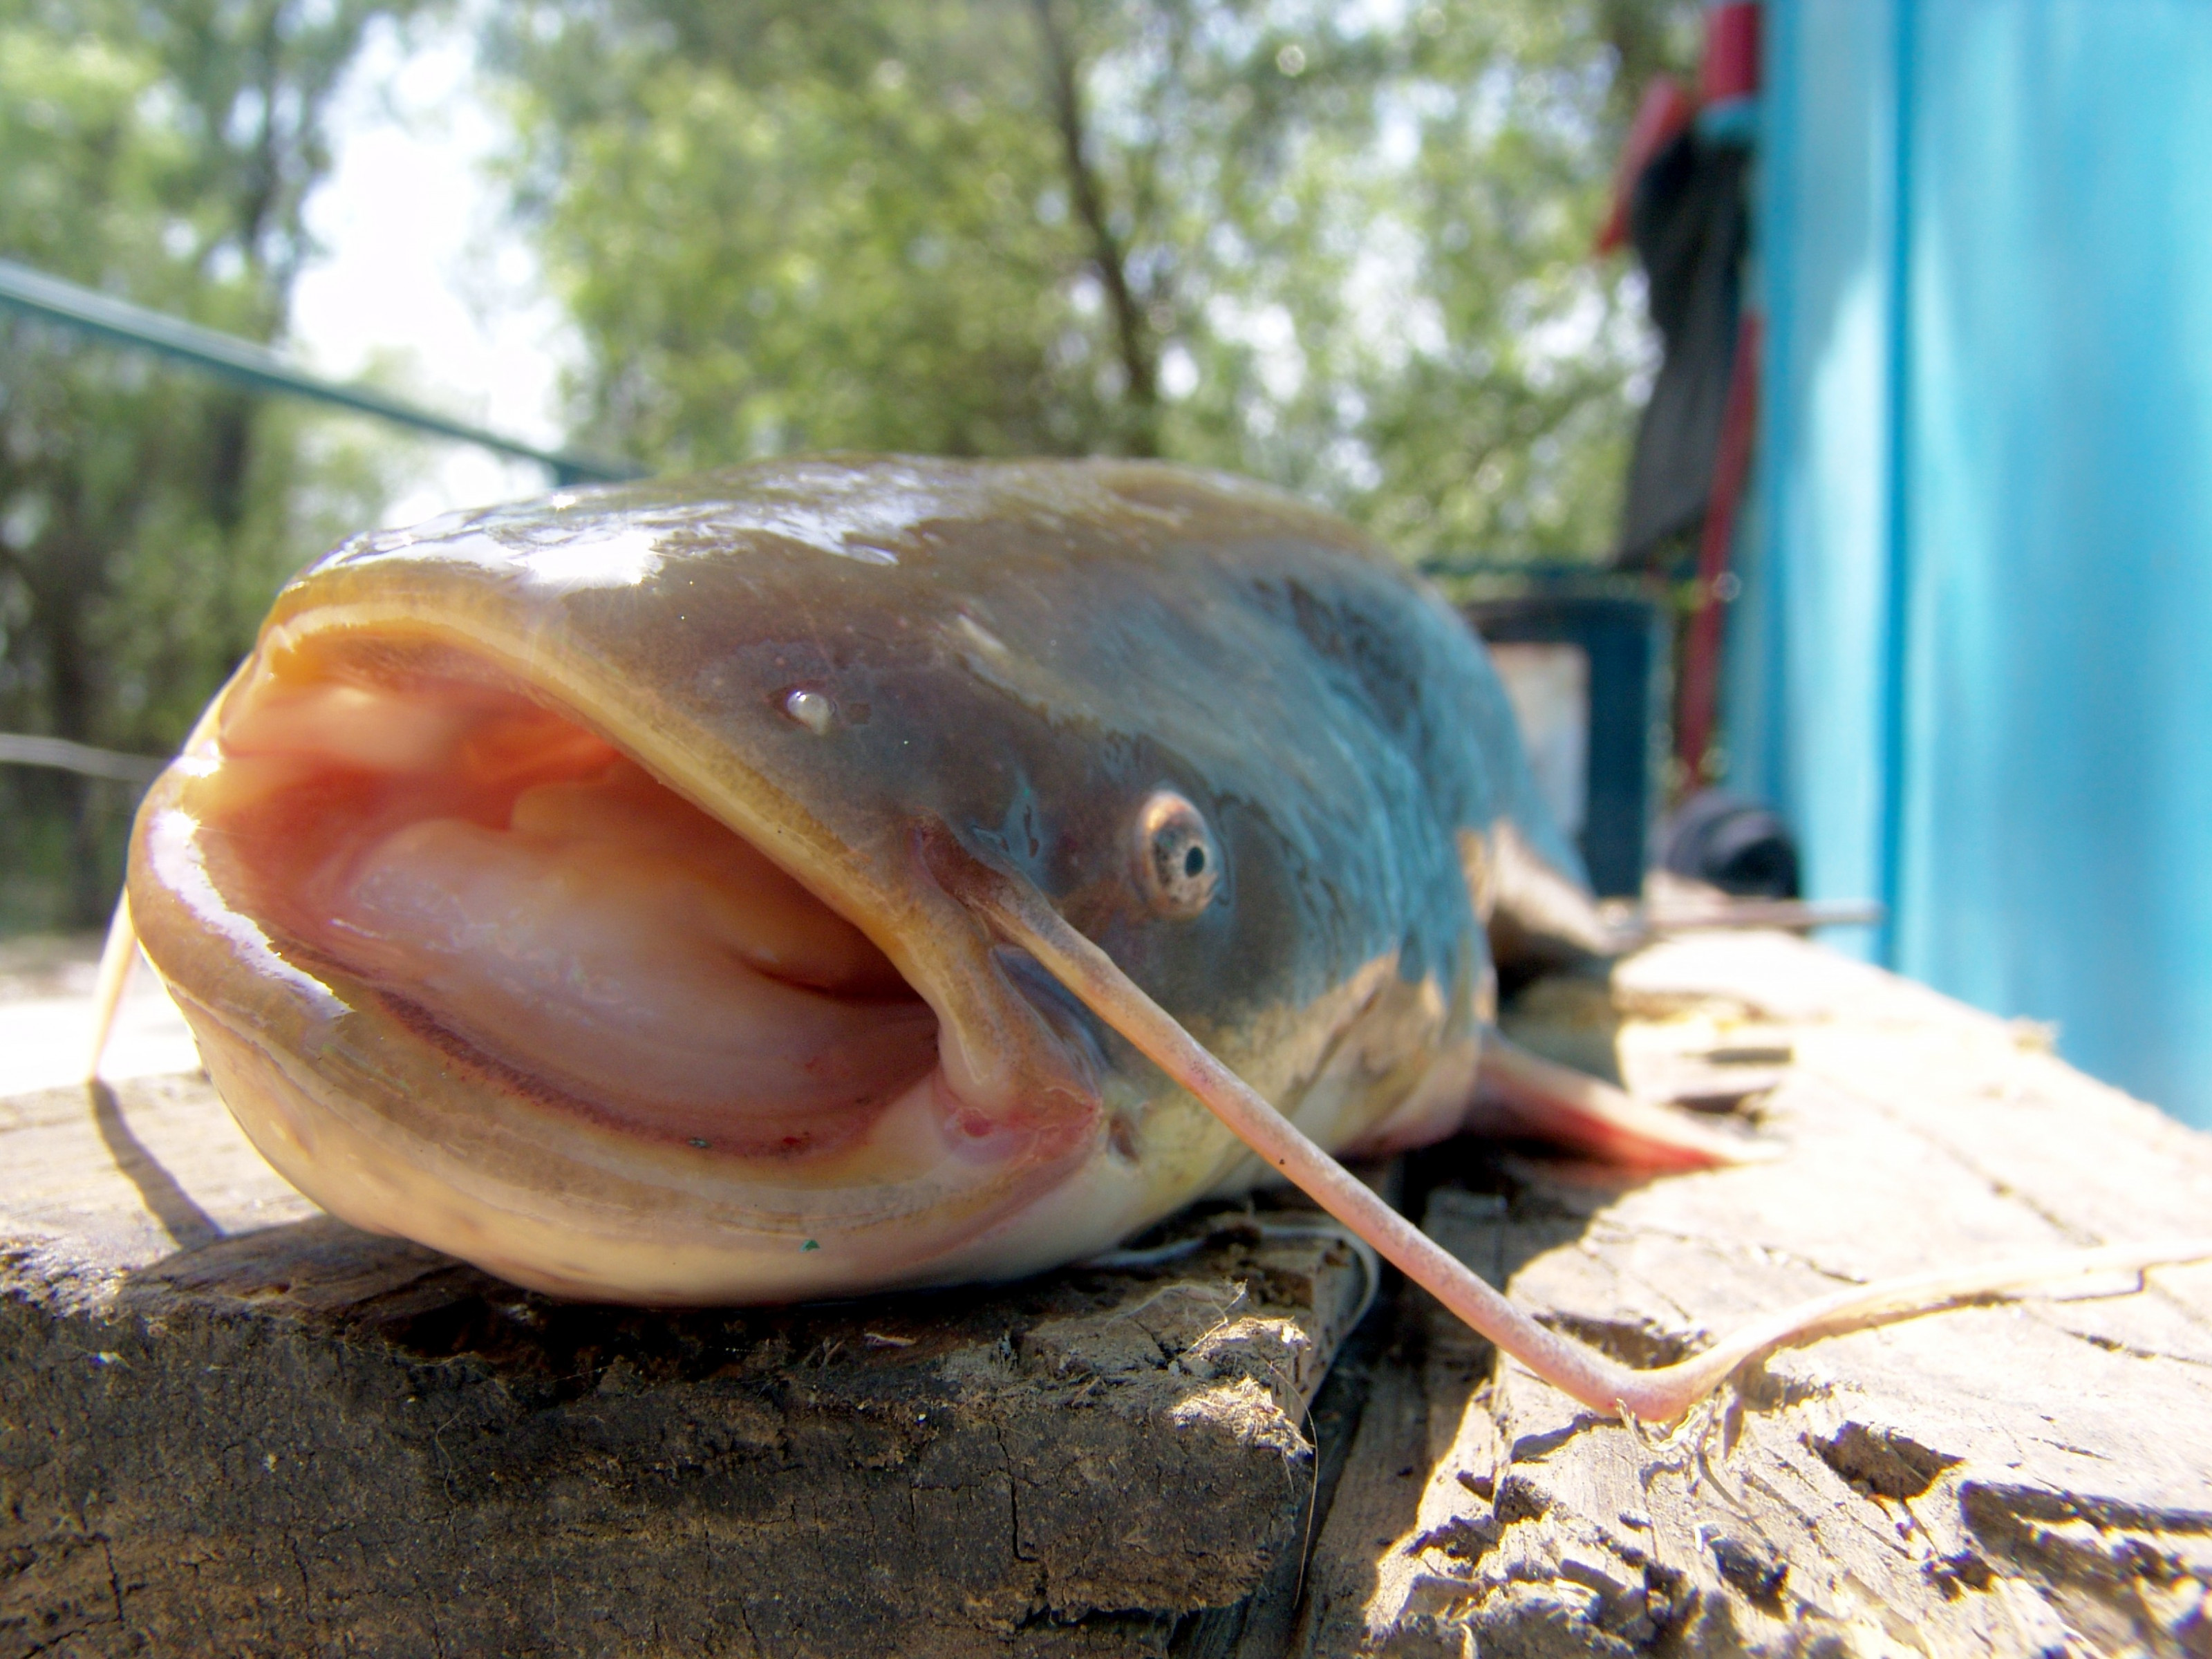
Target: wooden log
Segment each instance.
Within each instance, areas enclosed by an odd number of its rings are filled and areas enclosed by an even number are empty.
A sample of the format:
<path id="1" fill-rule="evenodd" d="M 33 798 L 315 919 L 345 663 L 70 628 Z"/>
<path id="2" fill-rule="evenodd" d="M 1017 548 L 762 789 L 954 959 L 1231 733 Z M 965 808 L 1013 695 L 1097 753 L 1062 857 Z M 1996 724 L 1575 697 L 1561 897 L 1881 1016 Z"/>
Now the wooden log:
<path id="1" fill-rule="evenodd" d="M 1357 1267 L 1312 1243 L 1236 1231 L 1151 1273 L 1068 1273 L 1021 1287 L 772 1314 L 654 1316 L 562 1306 L 320 1218 L 249 1158 L 193 1080 L 128 1084 L 107 1101 L 58 1090 L 0 1108 L 7 1296 L 0 1304 L 3 1652 L 163 1650 L 1164 1654 L 1181 1659 L 1559 1654 L 2212 1652 L 2212 1267 L 1833 1334 L 1771 1355 L 1681 1437 L 1665 1441 L 1597 1418 L 1496 1357 L 1418 1294 L 1385 1301 L 1303 1415 L 1361 1286 Z M 2046 1039 L 1787 938 L 1682 939 L 1632 958 L 1606 981 L 1544 981 L 1514 1012 L 1516 1036 L 1644 1090 L 1740 1105 L 1788 1154 L 1777 1164 L 1632 1185 L 1534 1153 L 1455 1144 L 1417 1168 L 1414 1200 L 1434 1236 L 1527 1304 L 1625 1357 L 1670 1358 L 1749 1316 L 1850 1281 L 1945 1263 L 2206 1229 L 2212 1219 L 2212 1143 L 2058 1064 Z"/>
<path id="2" fill-rule="evenodd" d="M 1368 1409 L 1395 1414 L 1375 1440 L 1431 1447 L 1418 1489 L 1357 1537 L 1337 1517 L 1407 1481 L 1354 1462 L 1334 1509 L 1312 1583 L 1355 1578 L 1364 1597 L 1334 1620 L 1312 1620 L 1304 1653 L 1431 1655 L 2212 1653 L 2212 1265 L 1900 1321 L 1790 1345 L 1751 1368 L 1680 1435 L 1664 1437 L 1601 1418 L 1493 1355 L 1474 1386 L 1431 1364 L 1409 1401 L 1376 1387 Z M 1602 981 L 1551 981 L 1523 1003 L 1516 1035 L 1563 1058 L 1615 1065 L 1632 1086 L 1727 1097 L 1740 1081 L 1772 1086 L 1747 1103 L 1763 1133 L 1788 1148 L 1779 1163 L 1631 1185 L 1589 1168 L 1529 1157 L 1471 1156 L 1426 1205 L 1431 1233 L 1543 1316 L 1638 1363 L 1675 1358 L 1753 1315 L 1855 1282 L 1946 1265 L 2212 1231 L 2212 1141 L 2058 1062 L 2043 1030 L 1997 1021 L 1813 945 L 1767 935 L 1686 939 L 1643 953 Z"/>
<path id="3" fill-rule="evenodd" d="M 1305 1413 L 1368 1289 L 1363 1263 L 1310 1212 L 1196 1217 L 1191 1253 L 1148 1267 L 1072 1270 L 1012 1287 L 890 1297 L 814 1309 L 670 1313 L 580 1306 L 523 1292 L 426 1249 L 356 1231 L 319 1213 L 254 1156 L 200 1076 L 41 1091 L 0 1104 L 0 1653 L 1018 1655 L 1158 1654 L 1200 1609 L 1232 1607 L 1287 1561 L 1293 1576 L 1310 1520 L 1315 1464 Z"/>

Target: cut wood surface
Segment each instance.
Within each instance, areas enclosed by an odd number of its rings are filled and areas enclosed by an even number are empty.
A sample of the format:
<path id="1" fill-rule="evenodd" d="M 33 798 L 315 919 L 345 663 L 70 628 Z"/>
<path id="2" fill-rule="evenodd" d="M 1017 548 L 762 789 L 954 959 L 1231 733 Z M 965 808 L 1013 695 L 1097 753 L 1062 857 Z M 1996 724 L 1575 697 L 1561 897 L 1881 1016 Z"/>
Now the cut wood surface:
<path id="1" fill-rule="evenodd" d="M 1595 1415 L 1514 1364 L 1440 1363 L 1466 1340 L 1419 1313 L 1431 1359 L 1369 1403 L 1395 1425 L 1361 1425 L 1385 1455 L 1352 1462 L 1308 1580 L 1341 1588 L 1336 1605 L 1314 1609 L 1310 1652 L 1431 1654 L 2212 1654 L 2212 1264 L 1945 1312 L 1797 1343 L 1753 1366 L 1680 1434 L 1664 1438 Z M 1431 1233 L 1540 1315 L 1636 1363 L 1672 1360 L 1758 1314 L 1865 1279 L 2087 1245 L 2212 1232 L 2212 1141 L 2062 1065 L 2041 1030 L 1984 1018 L 1906 982 L 1778 935 L 1688 938 L 1644 951 L 1602 984 L 1560 979 L 1535 987 L 1512 1022 L 1522 1041 L 1592 1066 L 1615 1060 L 1632 1087 L 1724 1101 L 1747 1084 L 1760 1131 L 1788 1149 L 1778 1163 L 1626 1186 L 1587 1167 L 1515 1157 L 1473 1162 L 1426 1201 Z M 1378 1510 L 1362 1528 L 1336 1524 L 1358 1504 Z"/>
<path id="2" fill-rule="evenodd" d="M 1193 1218 L 1188 1255 L 1000 1287 L 777 1311 L 660 1314 L 562 1304 L 323 1217 L 263 1166 L 195 1074 L 41 1090 L 0 1104 L 0 1653 L 1162 1654 L 1178 1659 L 1582 1654 L 2212 1654 L 2212 1265 L 1820 1336 L 1759 1361 L 1680 1435 L 1663 1438 L 1586 1412 L 1395 1286 L 1348 1340 L 1365 1270 L 1298 1213 Z M 1411 1162 L 1406 1200 L 1437 1238 L 1528 1306 L 1626 1358 L 1669 1359 L 1754 1316 L 1846 1284 L 1939 1266 L 2212 1230 L 2212 1141 L 2063 1066 L 2046 1039 L 1786 936 L 1712 934 L 1656 945 L 1601 978 L 1542 981 L 1511 1012 L 1512 1033 L 1549 1054 L 1747 1120 L 1785 1152 L 1775 1163 L 1633 1184 L 1528 1150 L 1455 1143 Z M 72 1017 L 59 1006 L 34 1028 L 60 1044 Z"/>
<path id="3" fill-rule="evenodd" d="M 1368 1289 L 1366 1267 L 1310 1212 L 1198 1218 L 1195 1249 L 1156 1265 L 1066 1272 L 1007 1289 L 898 1296 L 805 1310 L 659 1313 L 566 1304 L 521 1291 L 431 1252 L 323 1217 L 265 1167 L 198 1074 L 41 1091 L 0 1103 L 0 1654 L 1154 1654 L 1200 1609 L 1232 1607 L 1303 1548 L 1314 1488 L 1307 1408 Z"/>

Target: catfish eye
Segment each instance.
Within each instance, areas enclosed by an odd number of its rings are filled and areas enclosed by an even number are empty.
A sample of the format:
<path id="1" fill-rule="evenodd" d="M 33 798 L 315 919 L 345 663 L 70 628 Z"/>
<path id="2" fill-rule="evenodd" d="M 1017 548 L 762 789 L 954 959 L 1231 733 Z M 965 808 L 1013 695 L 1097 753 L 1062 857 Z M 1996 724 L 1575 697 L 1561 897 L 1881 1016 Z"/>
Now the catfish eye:
<path id="1" fill-rule="evenodd" d="M 1173 791 L 1160 790 L 1146 800 L 1136 822 L 1135 847 L 1138 883 L 1152 910 L 1166 917 L 1186 918 L 1196 915 L 1208 905 L 1222 872 L 1220 854 L 1201 814 L 1188 800 Z"/>

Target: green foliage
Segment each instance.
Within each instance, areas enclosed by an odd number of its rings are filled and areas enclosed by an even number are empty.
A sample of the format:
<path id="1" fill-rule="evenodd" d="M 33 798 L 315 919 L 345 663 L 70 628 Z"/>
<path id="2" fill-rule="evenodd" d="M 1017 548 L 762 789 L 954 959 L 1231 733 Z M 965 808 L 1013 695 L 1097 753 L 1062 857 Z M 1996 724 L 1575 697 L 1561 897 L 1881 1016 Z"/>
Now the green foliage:
<path id="1" fill-rule="evenodd" d="M 1609 542 L 1642 343 L 1617 276 L 1586 254 L 1632 90 L 1692 44 L 1696 0 L 527 0 L 490 14 L 519 131 L 514 183 L 589 346 L 574 416 L 592 440 L 672 469 L 798 448 L 1160 453 L 1270 477 L 1346 507 L 1405 554 L 1588 555 Z M 240 652 L 283 574 L 373 514 L 395 457 L 390 440 L 27 321 L 0 317 L 0 726 L 154 752 L 173 744 Z M 0 0 L 0 254 L 249 337 L 276 337 L 305 256 L 302 204 L 328 167 L 325 111 L 369 28 L 432 0 Z M 112 786 L 0 767 L 0 928 L 96 921 L 112 889 L 124 805 Z"/>
<path id="2" fill-rule="evenodd" d="M 290 569 L 371 514 L 386 489 L 374 441 L 361 432 L 26 319 L 0 317 L 0 727 L 156 753 L 173 746 L 246 646 L 274 589 Z M 307 250 L 300 216 L 306 195 L 329 165 L 321 122 L 331 95 L 372 20 L 407 8 L 380 0 L 332 0 L 316 7 L 271 0 L 0 1 L 0 254 L 216 327 L 267 340 L 282 326 L 291 283 Z M 125 801 L 112 785 L 0 767 L 0 928 L 97 922 L 112 895 Z"/>
<path id="3" fill-rule="evenodd" d="M 684 467 L 799 448 L 1159 453 L 1259 475 L 1336 502 L 1406 554 L 1591 555 L 1610 544 L 1644 342 L 1618 275 L 1588 255 L 1630 98 L 1647 73 L 1692 43 L 1690 0 L 1507 0 L 1364 9 L 1284 0 L 542 0 L 507 12 L 498 38 L 523 137 L 516 182 L 591 353 L 577 395 L 578 424 L 656 467 Z"/>

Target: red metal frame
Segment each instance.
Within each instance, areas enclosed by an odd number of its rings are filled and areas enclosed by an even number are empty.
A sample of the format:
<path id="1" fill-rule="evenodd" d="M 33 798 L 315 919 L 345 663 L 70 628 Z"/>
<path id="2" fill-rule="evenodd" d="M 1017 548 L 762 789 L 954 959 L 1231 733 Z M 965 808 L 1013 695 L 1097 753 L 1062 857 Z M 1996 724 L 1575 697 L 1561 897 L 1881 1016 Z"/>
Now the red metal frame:
<path id="1" fill-rule="evenodd" d="M 1696 602 L 1689 628 L 1678 701 L 1677 751 L 1688 787 L 1705 781 L 1712 735 L 1717 721 L 1719 672 L 1726 598 L 1721 591 L 1727 577 L 1738 509 L 1749 471 L 1755 428 L 1763 330 L 1759 314 L 1747 308 L 1740 319 L 1712 482 L 1700 539 Z"/>

